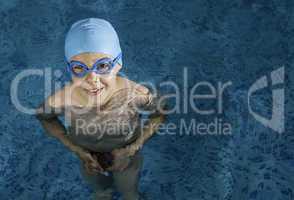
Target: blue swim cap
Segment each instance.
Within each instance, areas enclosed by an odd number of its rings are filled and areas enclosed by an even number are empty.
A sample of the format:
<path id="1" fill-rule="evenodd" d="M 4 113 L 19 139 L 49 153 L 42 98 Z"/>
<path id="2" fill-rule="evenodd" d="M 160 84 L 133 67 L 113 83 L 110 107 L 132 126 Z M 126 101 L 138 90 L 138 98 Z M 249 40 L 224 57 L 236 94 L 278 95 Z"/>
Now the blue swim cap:
<path id="1" fill-rule="evenodd" d="M 91 52 L 98 53 L 110 54 L 113 58 L 117 57 L 121 51 L 118 35 L 112 25 L 107 21 L 103 19 L 95 18 L 86 18 L 88 19 L 83 19 L 76 22 L 72 25 L 66 36 L 65 41 L 65 56 L 67 61 L 70 61 L 71 57 L 81 53 Z M 122 64 L 122 59 L 119 59 L 118 63 Z"/>

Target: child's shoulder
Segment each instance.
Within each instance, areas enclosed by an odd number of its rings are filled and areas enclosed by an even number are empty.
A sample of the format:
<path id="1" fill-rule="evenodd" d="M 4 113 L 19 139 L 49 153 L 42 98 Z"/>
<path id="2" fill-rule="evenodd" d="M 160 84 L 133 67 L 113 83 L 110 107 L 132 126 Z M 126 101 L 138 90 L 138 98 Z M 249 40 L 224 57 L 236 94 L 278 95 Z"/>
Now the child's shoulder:
<path id="1" fill-rule="evenodd" d="M 128 88 L 134 90 L 138 93 L 143 95 L 146 94 L 146 95 L 149 94 L 150 91 L 149 90 L 147 87 L 141 84 L 129 79 L 124 77 L 120 77 L 120 81 L 119 79 L 120 84 L 120 88 Z"/>
<path id="2" fill-rule="evenodd" d="M 47 101 L 48 105 L 55 108 L 61 108 L 66 106 L 66 102 L 70 102 L 72 101 L 68 101 L 67 98 L 70 98 L 71 90 L 72 87 L 71 84 L 68 84 L 58 90 L 47 98 L 45 101 Z"/>

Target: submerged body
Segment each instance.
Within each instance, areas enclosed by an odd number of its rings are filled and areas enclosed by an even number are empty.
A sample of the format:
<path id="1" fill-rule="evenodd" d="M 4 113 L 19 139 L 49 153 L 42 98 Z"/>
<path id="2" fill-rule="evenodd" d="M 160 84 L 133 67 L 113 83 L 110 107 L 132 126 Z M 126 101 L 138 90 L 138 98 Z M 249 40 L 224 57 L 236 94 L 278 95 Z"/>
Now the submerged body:
<path id="1" fill-rule="evenodd" d="M 86 148 L 92 151 L 103 152 L 109 152 L 114 149 L 121 148 L 135 141 L 139 136 L 143 121 L 140 120 L 140 114 L 134 105 L 135 104 L 148 105 L 148 97 L 144 99 L 135 98 L 133 97 L 134 93 L 131 88 L 125 88 L 119 90 L 113 94 L 112 98 L 108 102 L 102 106 L 96 106 L 83 113 L 79 113 L 81 108 L 77 106 L 70 106 L 65 114 L 65 119 L 70 124 L 69 128 L 68 135 L 72 142 L 84 148 Z"/>
<path id="2" fill-rule="evenodd" d="M 117 86 L 110 96 L 103 101 L 99 101 L 96 105 L 86 108 L 83 104 L 83 99 L 78 94 L 78 89 L 71 85 L 67 86 L 61 90 L 55 95 L 47 99 L 44 105 L 49 105 L 52 110 L 50 114 L 44 114 L 39 118 L 50 118 L 49 115 L 64 115 L 67 124 L 66 133 L 67 139 L 75 146 L 92 153 L 110 153 L 114 150 L 124 148 L 135 143 L 142 137 L 144 124 L 139 111 L 145 110 L 149 111 L 154 109 L 158 105 L 157 99 L 148 89 L 129 80 L 121 77 L 117 77 Z M 84 163 L 81 163 L 81 172 L 87 181 L 94 186 L 97 199 L 111 199 L 113 191 L 113 186 L 122 193 L 125 199 L 138 199 L 138 184 L 139 172 L 142 166 L 143 158 L 140 151 L 136 151 L 132 156 L 127 156 L 114 160 L 115 164 L 119 166 L 123 166 L 122 170 L 104 170 L 112 175 L 107 177 L 105 173 L 99 172 L 92 173 L 85 167 Z M 71 95 L 64 95 L 68 93 Z"/>
<path id="3" fill-rule="evenodd" d="M 124 88 L 115 92 L 109 101 L 100 107 L 95 106 L 85 113 L 79 114 L 69 109 L 69 113 L 66 115 L 66 120 L 70 120 L 69 133 L 68 132 L 70 140 L 75 144 L 94 152 L 110 152 L 116 149 L 123 148 L 131 144 L 138 139 L 142 130 L 140 116 L 133 103 L 152 106 L 146 101 L 150 98 L 133 98 L 134 92 L 129 88 Z M 123 158 L 116 162 L 126 166 L 123 171 L 113 171 L 111 176 L 105 176 L 99 173 L 93 174 L 88 173 L 86 169 L 81 164 L 81 172 L 87 181 L 93 185 L 94 185 L 97 199 L 111 199 L 113 191 L 113 185 L 124 195 L 125 199 L 138 199 L 138 186 L 139 172 L 142 166 L 143 158 L 142 154 L 138 151 L 133 156 Z M 79 107 L 74 107 L 75 110 L 79 111 Z"/>

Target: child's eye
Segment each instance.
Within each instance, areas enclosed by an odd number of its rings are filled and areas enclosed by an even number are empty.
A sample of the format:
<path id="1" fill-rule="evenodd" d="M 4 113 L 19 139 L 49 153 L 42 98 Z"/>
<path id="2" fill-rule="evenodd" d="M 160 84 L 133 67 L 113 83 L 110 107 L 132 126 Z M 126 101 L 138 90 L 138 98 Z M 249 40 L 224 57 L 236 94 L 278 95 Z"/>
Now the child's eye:
<path id="1" fill-rule="evenodd" d="M 81 66 L 77 65 L 73 67 L 73 71 L 76 73 L 82 73 L 84 70 L 85 69 Z"/>
<path id="2" fill-rule="evenodd" d="M 110 67 L 110 64 L 106 63 L 103 63 L 99 65 L 99 70 L 103 71 L 107 71 Z"/>
<path id="3" fill-rule="evenodd" d="M 107 64 L 102 64 L 101 63 L 100 68 L 106 68 L 107 66 Z"/>

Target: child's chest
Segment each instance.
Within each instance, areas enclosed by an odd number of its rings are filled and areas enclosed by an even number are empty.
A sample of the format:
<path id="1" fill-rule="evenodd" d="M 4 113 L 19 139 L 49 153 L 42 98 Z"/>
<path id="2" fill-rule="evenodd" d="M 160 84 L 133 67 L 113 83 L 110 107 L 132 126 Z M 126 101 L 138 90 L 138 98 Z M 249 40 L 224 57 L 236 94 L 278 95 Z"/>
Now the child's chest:
<path id="1" fill-rule="evenodd" d="M 132 99 L 129 93 L 119 93 L 106 104 L 102 106 L 90 108 L 80 108 L 76 106 L 70 107 L 65 115 L 66 120 L 74 130 L 75 134 L 81 134 L 85 136 L 95 135 L 102 134 L 106 136 L 119 137 L 125 136 L 133 132 L 135 128 L 139 125 L 139 121 L 140 117 L 139 114 L 130 102 Z"/>

